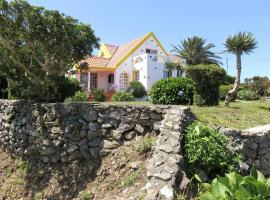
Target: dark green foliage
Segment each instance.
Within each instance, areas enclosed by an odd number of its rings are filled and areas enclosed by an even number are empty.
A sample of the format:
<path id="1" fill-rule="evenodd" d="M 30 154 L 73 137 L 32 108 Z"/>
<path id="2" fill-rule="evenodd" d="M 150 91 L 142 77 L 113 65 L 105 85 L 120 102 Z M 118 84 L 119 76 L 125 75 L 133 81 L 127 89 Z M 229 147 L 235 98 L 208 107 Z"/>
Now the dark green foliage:
<path id="1" fill-rule="evenodd" d="M 243 176 L 235 172 L 229 173 L 223 177 L 219 177 L 214 179 L 211 184 L 206 183 L 202 184 L 204 192 L 199 196 L 199 200 L 229 200 L 265 200 L 270 199 L 270 178 L 265 178 L 262 173 L 252 168 L 249 176 Z"/>
<path id="2" fill-rule="evenodd" d="M 8 94 L 7 90 L 8 86 L 8 83 L 6 78 L 2 76 L 0 76 L 0 99 L 4 99 L 8 98 Z"/>
<path id="3" fill-rule="evenodd" d="M 31 100 L 39 102 L 62 102 L 68 97 L 70 97 L 74 95 L 77 91 L 81 90 L 79 83 L 76 79 L 70 78 L 66 78 L 63 76 L 46 76 L 39 84 L 35 84 L 30 81 L 27 78 L 23 80 L 19 81 L 19 80 L 15 81 L 11 80 L 10 79 L 8 88 L 9 92 L 9 99 L 22 99 Z"/>
<path id="4" fill-rule="evenodd" d="M 112 97 L 112 101 L 117 101 L 115 102 L 122 101 L 122 102 L 129 101 L 133 101 L 134 99 L 133 95 L 128 92 L 116 92 Z"/>
<path id="5" fill-rule="evenodd" d="M 143 86 L 141 82 L 137 81 L 132 81 L 134 82 L 131 82 L 127 90 L 127 92 L 129 92 L 136 98 L 140 98 L 144 96 L 145 94 L 146 96 L 146 91 L 144 86 Z"/>
<path id="6" fill-rule="evenodd" d="M 227 85 L 234 84 L 235 80 L 235 77 L 234 76 L 226 75 L 225 74 L 224 80 L 222 84 Z"/>
<path id="7" fill-rule="evenodd" d="M 194 123 L 188 127 L 186 133 L 185 137 L 184 148 L 189 167 L 195 174 L 197 169 L 201 169 L 207 172 L 207 173 L 211 178 L 216 177 L 217 174 L 223 174 L 229 170 L 234 169 L 235 165 L 233 162 L 235 157 L 226 147 L 228 140 L 227 138 L 216 131 L 212 129 L 207 126 L 200 123 Z"/>
<path id="8" fill-rule="evenodd" d="M 240 100 L 258 100 L 259 98 L 259 96 L 254 92 L 250 90 L 240 90 L 237 94 L 237 98 Z"/>
<path id="9" fill-rule="evenodd" d="M 270 91 L 270 81 L 268 77 L 265 77 L 255 76 L 251 78 L 246 78 L 244 81 L 246 86 L 249 88 L 258 95 L 262 97 L 267 95 Z"/>
<path id="10" fill-rule="evenodd" d="M 65 73 L 76 63 L 92 52 L 94 48 L 98 47 L 98 39 L 90 26 L 80 23 L 76 20 L 57 11 L 47 10 L 41 7 L 32 6 L 26 1 L 21 0 L 13 1 L 0 0 L 0 73 L 5 74 L 11 86 L 12 96 L 30 99 L 36 101 L 50 101 L 54 102 L 64 98 L 51 96 L 57 94 L 60 87 L 58 83 L 63 84 L 59 77 L 64 77 Z M 16 91 L 14 86 L 18 86 L 17 90 L 24 90 L 22 91 Z"/>
<path id="11" fill-rule="evenodd" d="M 97 102 L 102 102 L 106 101 L 106 98 L 104 90 L 100 89 L 96 89 L 93 93 L 93 98 L 94 96 L 93 100 Z"/>
<path id="12" fill-rule="evenodd" d="M 225 100 L 226 96 L 228 93 L 233 87 L 233 85 L 231 84 L 229 85 L 221 85 L 219 88 L 219 96 L 220 100 Z"/>
<path id="13" fill-rule="evenodd" d="M 190 103 L 191 105 L 193 102 L 193 97 L 194 93 L 195 85 L 194 81 L 189 78 L 170 78 L 166 79 L 162 79 L 153 84 L 153 85 L 149 94 L 152 103 L 157 104 L 176 104 L 174 105 L 186 104 Z M 184 94 L 180 95 L 179 94 L 180 90 Z"/>
<path id="14" fill-rule="evenodd" d="M 195 81 L 196 85 L 196 94 L 201 96 L 201 100 L 203 105 L 211 106 L 213 105 L 217 105 L 219 101 L 219 87 L 223 81 L 225 76 L 225 70 L 217 65 L 213 64 L 209 65 L 201 65 L 191 66 L 186 69 L 187 71 L 187 75 L 190 77 Z"/>
<path id="15" fill-rule="evenodd" d="M 79 92 L 76 92 L 74 96 L 66 98 L 65 101 L 65 103 L 80 102 L 86 102 L 88 99 L 86 94 L 84 93 L 86 92 L 81 91 L 77 91 Z"/>

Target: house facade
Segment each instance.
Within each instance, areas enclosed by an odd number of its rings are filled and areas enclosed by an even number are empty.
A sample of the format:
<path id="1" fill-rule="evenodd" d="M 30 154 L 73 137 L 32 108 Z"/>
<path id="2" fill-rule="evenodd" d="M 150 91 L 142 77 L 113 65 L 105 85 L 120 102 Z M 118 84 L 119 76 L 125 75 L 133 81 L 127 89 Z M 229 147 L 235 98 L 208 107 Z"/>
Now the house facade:
<path id="1" fill-rule="evenodd" d="M 85 90 L 90 91 L 95 90 L 97 87 L 106 91 L 125 91 L 128 87 L 130 82 L 136 80 L 140 81 L 145 86 L 146 90 L 150 90 L 153 84 L 157 81 L 168 76 L 168 71 L 165 66 L 165 62 L 173 60 L 172 56 L 166 51 L 153 32 L 151 32 L 144 36 L 119 46 L 106 44 L 101 44 L 100 49 L 97 56 L 86 57 L 84 60 L 80 61 L 79 65 L 83 64 L 87 65 L 86 69 L 79 70 L 75 76 L 79 81 L 81 85 Z M 176 70 L 173 70 L 173 76 L 176 76 Z"/>

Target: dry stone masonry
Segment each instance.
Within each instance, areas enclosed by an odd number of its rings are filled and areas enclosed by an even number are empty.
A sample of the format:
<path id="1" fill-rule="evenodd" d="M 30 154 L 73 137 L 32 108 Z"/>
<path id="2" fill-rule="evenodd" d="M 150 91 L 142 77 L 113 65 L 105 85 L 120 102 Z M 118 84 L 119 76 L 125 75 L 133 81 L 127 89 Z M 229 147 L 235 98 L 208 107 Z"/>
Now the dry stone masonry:
<path id="1" fill-rule="evenodd" d="M 176 185 L 177 179 L 184 176 L 184 172 L 180 170 L 183 169 L 184 159 L 182 155 L 181 142 L 181 137 L 185 130 L 186 126 L 194 121 L 194 117 L 188 108 L 182 107 L 175 107 L 168 110 L 166 114 L 161 126 L 161 131 L 157 142 L 155 148 L 154 153 L 152 158 L 149 162 L 147 168 L 147 172 L 148 182 L 145 187 L 146 193 L 145 200 L 172 200 L 174 197 L 174 188 Z"/>
<path id="2" fill-rule="evenodd" d="M 37 154 L 44 162 L 61 162 L 66 163 L 74 160 L 87 159 L 98 159 L 100 155 L 105 155 L 122 145 L 126 141 L 131 140 L 137 135 L 143 135 L 150 132 L 159 132 L 159 128 L 165 114 L 169 106 L 160 106 L 150 107 L 140 106 L 124 106 L 82 103 L 66 104 L 61 103 L 51 104 L 36 104 L 23 101 L 14 101 L 0 100 L 0 148 L 1 148 L 13 154 L 28 157 L 32 156 Z"/>
<path id="3" fill-rule="evenodd" d="M 242 154 L 244 162 L 241 166 L 242 171 L 247 171 L 253 166 L 262 171 L 266 176 L 270 176 L 270 124 L 266 125 L 243 130 L 239 130 L 235 129 L 220 127 L 219 132 L 228 136 L 231 138 L 228 147 L 231 151 Z"/>

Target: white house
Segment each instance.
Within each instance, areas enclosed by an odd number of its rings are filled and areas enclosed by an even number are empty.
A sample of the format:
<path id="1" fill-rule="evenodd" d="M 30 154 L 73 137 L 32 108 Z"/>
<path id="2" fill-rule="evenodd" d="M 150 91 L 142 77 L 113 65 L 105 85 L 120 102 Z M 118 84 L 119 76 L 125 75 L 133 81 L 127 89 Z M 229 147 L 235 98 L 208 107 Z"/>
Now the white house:
<path id="1" fill-rule="evenodd" d="M 124 91 L 128 87 L 130 82 L 136 80 L 140 81 L 145 86 L 146 90 L 150 90 L 153 83 L 163 78 L 167 78 L 168 72 L 164 64 L 167 61 L 171 61 L 173 60 L 172 56 L 168 54 L 153 32 L 151 32 L 146 35 L 122 45 L 118 46 L 106 44 L 101 45 L 97 56 L 87 57 L 78 64 L 87 63 L 89 69 L 85 70 L 80 70 L 76 76 L 84 89 L 91 91 L 97 88 L 103 89 L 107 92 L 114 91 Z M 176 76 L 176 70 L 173 71 L 173 76 Z M 184 62 L 181 59 L 180 62 Z"/>

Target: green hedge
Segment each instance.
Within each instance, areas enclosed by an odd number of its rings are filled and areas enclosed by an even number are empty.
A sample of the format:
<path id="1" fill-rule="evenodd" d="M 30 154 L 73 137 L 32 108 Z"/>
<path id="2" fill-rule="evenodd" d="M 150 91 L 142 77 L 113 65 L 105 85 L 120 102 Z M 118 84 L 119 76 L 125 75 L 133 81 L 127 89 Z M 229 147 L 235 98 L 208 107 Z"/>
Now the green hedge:
<path id="1" fill-rule="evenodd" d="M 209 106 L 216 105 L 219 103 L 219 87 L 224 80 L 226 73 L 224 69 L 217 65 L 213 64 L 209 65 L 199 65 L 187 67 L 187 73 L 188 77 L 190 77 L 195 81 L 196 85 L 196 95 L 200 95 L 201 101 L 198 105 L 205 105 Z"/>
<path id="2" fill-rule="evenodd" d="M 88 99 L 86 94 L 84 93 L 86 92 L 81 91 L 77 91 L 79 92 L 76 92 L 74 96 L 66 98 L 65 101 L 65 103 L 78 102 L 86 102 Z"/>
<path id="3" fill-rule="evenodd" d="M 146 91 L 144 86 L 143 86 L 141 82 L 137 81 L 132 81 L 134 82 L 131 82 L 127 90 L 127 92 L 131 93 L 135 98 L 140 98 L 144 96 L 145 94 L 146 96 Z"/>
<path id="4" fill-rule="evenodd" d="M 239 100 L 258 100 L 259 98 L 259 97 L 256 92 L 249 90 L 240 90 L 239 92 L 238 90 L 237 97 Z"/>
<path id="5" fill-rule="evenodd" d="M 149 94 L 152 103 L 157 104 L 173 104 L 177 105 L 184 104 L 193 103 L 193 98 L 195 86 L 195 84 L 193 80 L 189 78 L 170 78 L 166 79 L 162 79 L 153 84 L 153 85 Z"/>
<path id="6" fill-rule="evenodd" d="M 117 101 L 115 102 L 122 101 L 133 101 L 134 99 L 133 95 L 131 93 L 127 92 L 116 92 L 112 97 L 112 101 Z"/>

